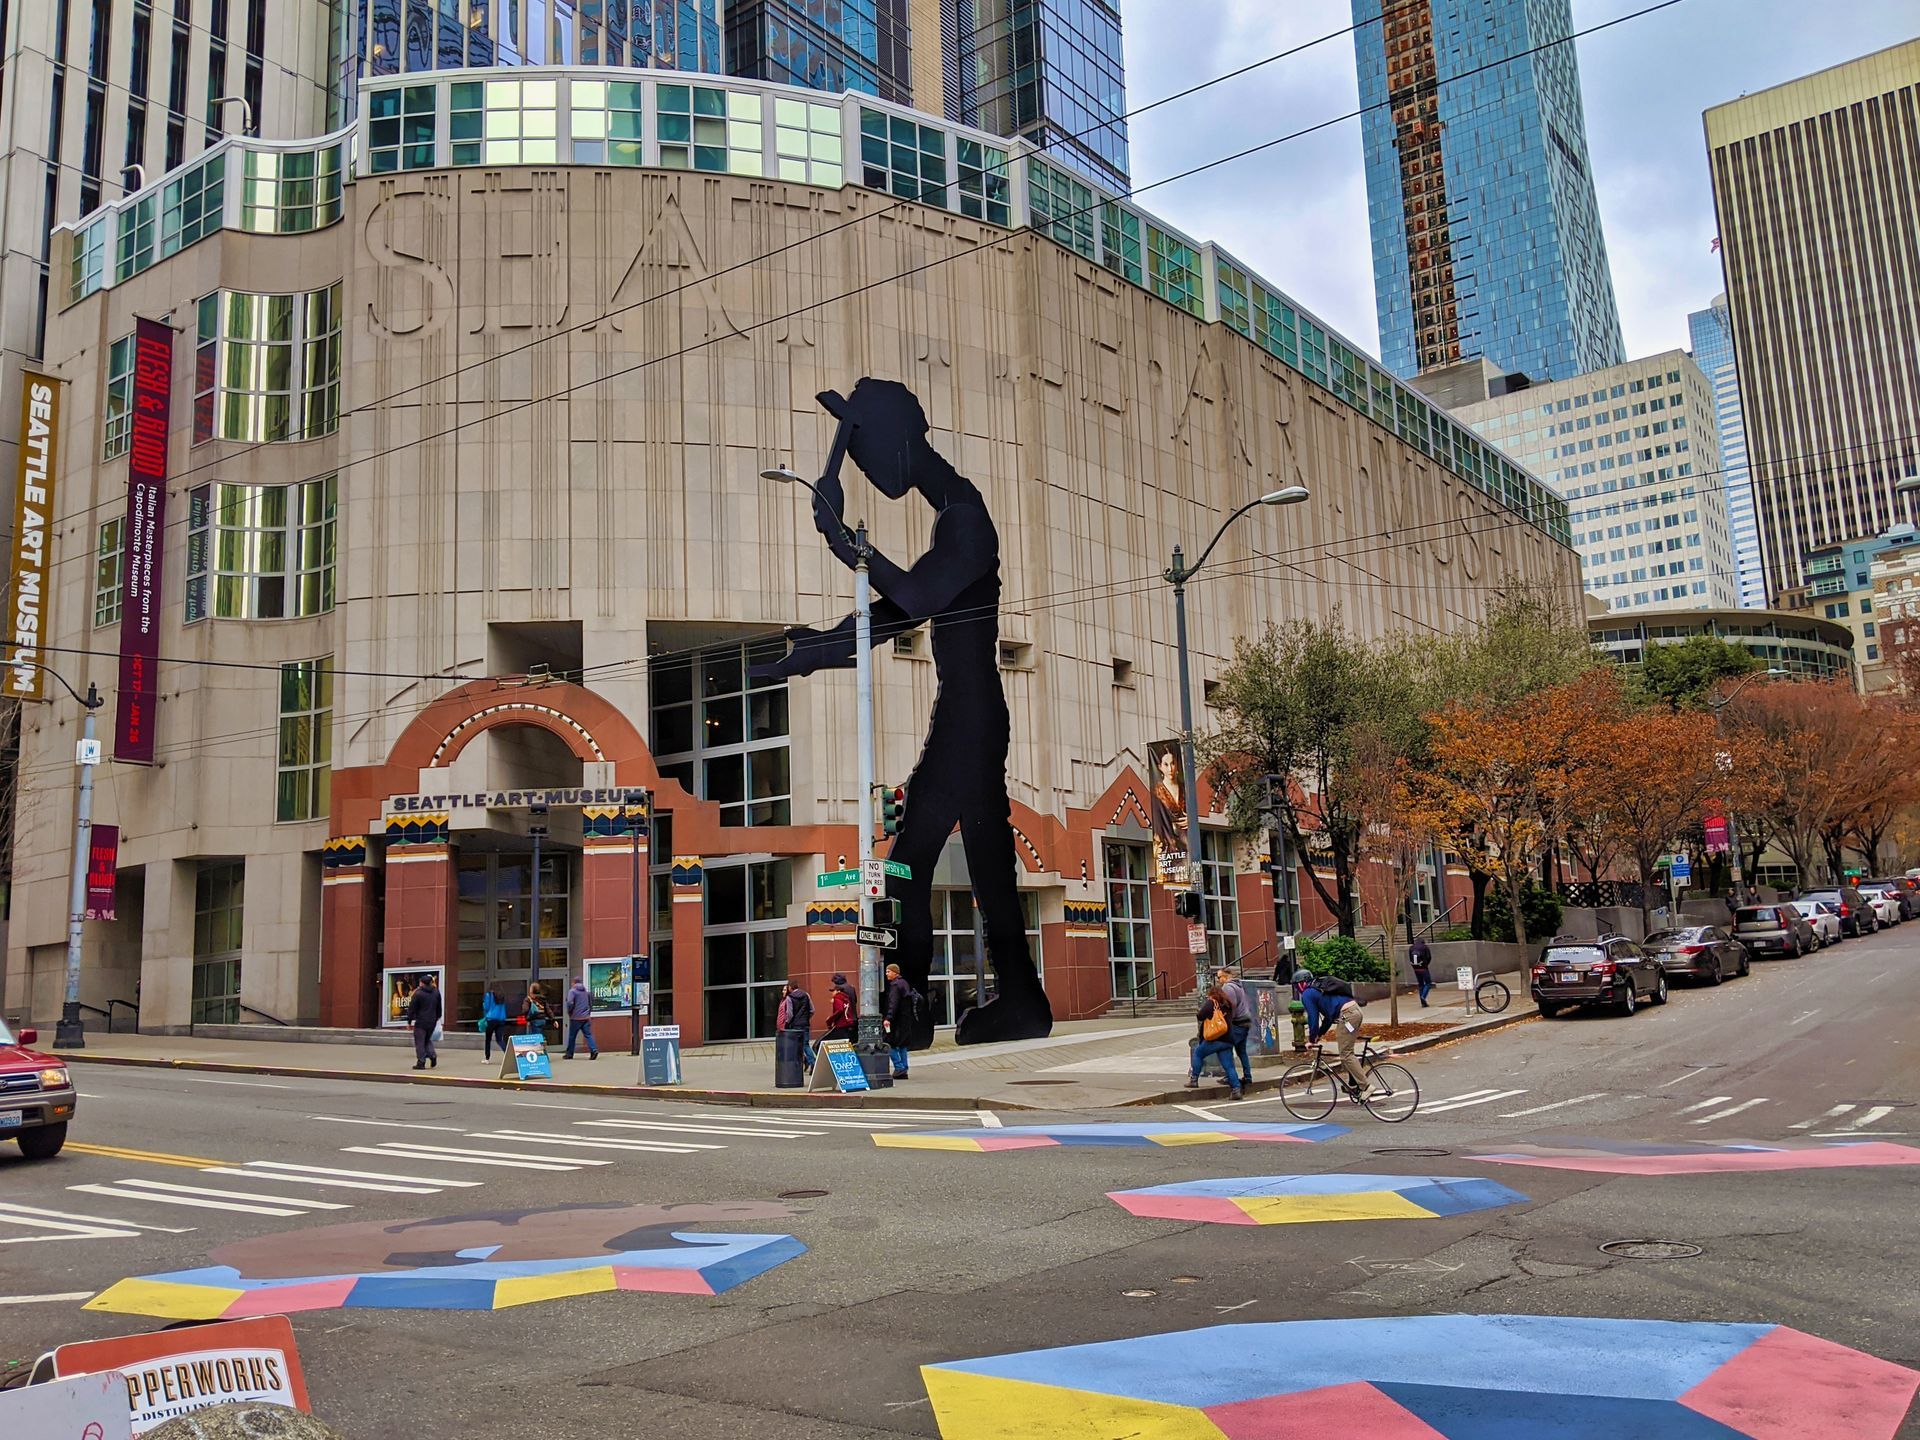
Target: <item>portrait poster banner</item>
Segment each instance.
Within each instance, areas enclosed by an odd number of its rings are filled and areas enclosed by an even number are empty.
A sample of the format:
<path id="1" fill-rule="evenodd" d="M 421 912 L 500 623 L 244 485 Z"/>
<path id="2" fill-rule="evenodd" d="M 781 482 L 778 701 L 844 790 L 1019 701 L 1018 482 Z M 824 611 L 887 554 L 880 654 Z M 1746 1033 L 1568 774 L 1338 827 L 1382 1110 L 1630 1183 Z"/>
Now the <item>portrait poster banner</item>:
<path id="1" fill-rule="evenodd" d="M 44 699 L 45 685 L 43 644 L 48 630 L 48 546 L 57 475 L 60 399 L 59 383 L 53 377 L 25 370 L 21 402 L 8 613 L 6 666 L 0 673 L 0 694 L 23 701 Z"/>
<path id="2" fill-rule="evenodd" d="M 118 826 L 93 823 L 90 828 L 89 855 L 86 883 L 86 903 L 84 918 L 88 920 L 112 920 L 116 918 Z"/>
<path id="3" fill-rule="evenodd" d="M 154 760 L 158 656 L 170 411 L 173 332 L 165 323 L 141 318 L 136 325 L 128 471 L 128 507 L 124 541 L 123 594 L 114 759 L 148 765 Z"/>
<path id="4" fill-rule="evenodd" d="M 382 972 L 382 994 L 380 1016 L 380 1025 L 388 1027 L 403 1027 L 407 1025 L 407 1006 L 415 990 L 431 975 L 445 995 L 445 966 L 414 966 L 388 969 Z"/>
<path id="5" fill-rule="evenodd" d="M 1181 747 L 1177 739 L 1150 743 L 1147 748 L 1150 768 L 1152 772 L 1149 811 L 1154 847 L 1156 876 L 1162 884 L 1175 889 L 1187 889 L 1190 872 L 1187 786 L 1183 771 Z"/>

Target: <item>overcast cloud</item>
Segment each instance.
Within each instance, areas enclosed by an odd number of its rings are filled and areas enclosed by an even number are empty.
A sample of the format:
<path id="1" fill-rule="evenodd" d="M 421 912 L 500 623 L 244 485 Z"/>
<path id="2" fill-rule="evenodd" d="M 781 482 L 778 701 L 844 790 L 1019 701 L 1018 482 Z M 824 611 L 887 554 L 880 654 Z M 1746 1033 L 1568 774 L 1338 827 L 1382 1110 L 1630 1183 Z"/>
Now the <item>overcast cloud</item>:
<path id="1" fill-rule="evenodd" d="M 1578 41 L 1589 142 L 1628 354 L 1638 356 L 1687 345 L 1686 315 L 1723 289 L 1700 116 L 1706 107 L 1914 37 L 1920 26 L 1913 0 L 1686 0 L 1681 4 Z M 1342 332 L 1378 354 L 1360 124 L 1356 119 L 1143 194 L 1140 203 L 1199 238 L 1220 243 Z M 1352 35 L 1344 35 L 1132 121 L 1132 172 L 1137 186 L 1357 108 Z M 1135 107 L 1352 23 L 1350 0 L 1123 0 L 1129 105 Z M 1644 8 L 1648 0 L 1573 0 L 1576 29 Z"/>

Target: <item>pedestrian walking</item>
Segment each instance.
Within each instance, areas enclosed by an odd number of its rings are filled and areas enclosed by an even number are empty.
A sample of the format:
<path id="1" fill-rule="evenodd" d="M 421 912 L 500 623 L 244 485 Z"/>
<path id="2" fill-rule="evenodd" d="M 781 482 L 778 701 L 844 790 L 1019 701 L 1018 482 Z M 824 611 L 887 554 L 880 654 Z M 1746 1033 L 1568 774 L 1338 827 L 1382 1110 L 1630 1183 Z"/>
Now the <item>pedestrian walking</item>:
<path id="1" fill-rule="evenodd" d="M 793 1032 L 799 1034 L 805 1066 L 810 1070 L 814 1063 L 814 1054 L 810 1039 L 811 1024 L 814 1012 L 813 1002 L 808 992 L 791 976 L 785 983 L 785 988 L 777 1011 L 777 1028 L 783 1032 Z"/>
<path id="2" fill-rule="evenodd" d="M 1409 952 L 1409 962 L 1418 988 L 1420 1004 L 1423 1008 L 1428 1006 L 1432 984 L 1431 963 L 1432 959 L 1430 947 L 1424 937 L 1418 937 L 1413 942 Z"/>
<path id="3" fill-rule="evenodd" d="M 1251 1068 L 1248 1048 L 1251 1032 L 1257 1018 L 1253 1003 L 1245 988 L 1227 967 L 1220 967 L 1215 972 L 1216 985 L 1227 997 L 1231 1005 L 1229 1017 L 1229 1036 L 1238 1060 L 1243 1084 L 1250 1084 Z"/>
<path id="4" fill-rule="evenodd" d="M 592 1028 L 592 995 L 583 977 L 576 977 L 566 999 L 566 1011 L 568 1023 L 566 1046 L 562 1058 L 569 1060 L 574 1059 L 577 1041 L 583 1036 L 588 1046 L 590 1060 L 597 1060 L 599 1054 Z"/>
<path id="5" fill-rule="evenodd" d="M 544 1036 L 545 1026 L 550 1014 L 540 985 L 536 982 L 530 984 L 523 999 L 518 1019 L 525 1034 Z"/>
<path id="6" fill-rule="evenodd" d="M 843 972 L 832 975 L 832 988 L 828 1024 L 823 1041 L 843 1040 L 851 1042 L 854 1038 L 857 1027 L 858 1003 L 856 994 L 849 985 Z"/>
<path id="7" fill-rule="evenodd" d="M 1353 1054 L 1360 1028 L 1364 1023 L 1364 1011 L 1355 999 L 1351 987 L 1346 981 L 1333 977 L 1316 977 L 1303 989 L 1301 999 L 1309 1021 L 1308 1043 L 1316 1043 L 1325 1032 L 1332 1029 L 1336 1035 L 1341 1067 L 1345 1072 L 1349 1089 L 1356 1097 L 1365 1089 L 1366 1076 Z"/>
<path id="8" fill-rule="evenodd" d="M 506 1000 L 496 991 L 489 989 L 484 993 L 482 1003 L 483 1059 L 490 1060 L 492 1050 L 497 1043 L 505 1054 L 510 1048 L 507 1037 L 510 1020 Z"/>
<path id="9" fill-rule="evenodd" d="M 1230 1088 L 1230 1099 L 1239 1100 L 1243 1094 L 1241 1082 L 1235 1071 L 1235 1053 L 1231 1033 L 1232 999 L 1217 985 L 1206 993 L 1197 1012 L 1198 1038 L 1191 1051 L 1189 1076 L 1186 1082 L 1187 1089 L 1199 1086 L 1201 1071 L 1206 1060 L 1217 1055 Z"/>
<path id="10" fill-rule="evenodd" d="M 893 1079 L 899 1081 L 909 1079 L 909 1049 L 907 1043 L 915 1033 L 918 994 L 904 977 L 898 964 L 889 964 L 886 968 L 886 991 L 883 1007 L 884 1025 L 893 1068 Z"/>
<path id="11" fill-rule="evenodd" d="M 435 1033 L 441 1023 L 443 1015 L 443 1001 L 434 974 L 428 974 L 415 988 L 407 1002 L 406 1019 L 413 1032 L 416 1061 L 412 1069 L 437 1068 L 437 1051 L 435 1045 Z"/>

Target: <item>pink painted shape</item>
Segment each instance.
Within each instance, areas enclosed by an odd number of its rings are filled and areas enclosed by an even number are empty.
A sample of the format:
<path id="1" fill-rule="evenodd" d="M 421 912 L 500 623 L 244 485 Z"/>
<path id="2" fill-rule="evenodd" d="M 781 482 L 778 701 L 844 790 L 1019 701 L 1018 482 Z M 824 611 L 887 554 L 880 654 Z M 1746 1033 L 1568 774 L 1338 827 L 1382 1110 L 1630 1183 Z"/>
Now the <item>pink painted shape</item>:
<path id="1" fill-rule="evenodd" d="M 698 1270 L 677 1268 L 614 1267 L 615 1288 L 620 1291 L 684 1294 L 710 1296 L 715 1293 L 707 1280 Z"/>
<path id="2" fill-rule="evenodd" d="M 229 1305 L 221 1318 L 232 1319 L 342 1308 L 358 1278 L 349 1276 L 302 1284 L 248 1291 Z"/>
<path id="3" fill-rule="evenodd" d="M 981 1151 L 1008 1151 L 1038 1148 L 1057 1147 L 1060 1142 L 1049 1136 L 984 1136 L 974 1140 Z"/>
<path id="4" fill-rule="evenodd" d="M 1815 1150 L 1745 1151 L 1684 1155 L 1593 1157 L 1536 1157 L 1516 1155 L 1474 1157 L 1489 1162 L 1607 1174 L 1664 1176 L 1693 1174 L 1758 1172 L 1806 1169 L 1920 1165 L 1920 1149 L 1882 1142 Z"/>
<path id="5" fill-rule="evenodd" d="M 1920 1372 L 1796 1330 L 1778 1326 L 1714 1371 L 1709 1377 L 1679 1397 L 1679 1403 L 1756 1440 L 1826 1440 L 1844 1435 L 1849 1440 L 1892 1440 L 1908 1412 L 1920 1383 Z"/>
<path id="6" fill-rule="evenodd" d="M 1364 1437 L 1368 1440 L 1447 1440 L 1444 1435 L 1366 1382 L 1355 1382 L 1290 1394 L 1266 1397 L 1207 1408 L 1202 1411 L 1228 1440 L 1322 1440 L 1334 1433 Z"/>
<path id="7" fill-rule="evenodd" d="M 1111 1191 L 1108 1197 L 1137 1217 L 1222 1224 L 1253 1225 L 1258 1223 L 1254 1217 L 1230 1199 L 1224 1197 L 1193 1195 L 1145 1194 Z"/>
<path id="8" fill-rule="evenodd" d="M 1227 1129 L 1221 1132 L 1235 1140 L 1245 1142 L 1284 1143 L 1313 1143 L 1302 1136 L 1295 1134 L 1263 1132 L 1240 1132 Z"/>

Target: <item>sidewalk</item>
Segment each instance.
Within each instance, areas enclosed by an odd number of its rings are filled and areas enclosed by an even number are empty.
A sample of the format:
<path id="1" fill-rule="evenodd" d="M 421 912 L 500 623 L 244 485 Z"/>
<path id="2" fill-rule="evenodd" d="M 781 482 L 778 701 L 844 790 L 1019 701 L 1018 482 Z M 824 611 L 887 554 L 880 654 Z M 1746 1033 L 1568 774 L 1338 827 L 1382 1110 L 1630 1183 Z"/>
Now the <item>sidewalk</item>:
<path id="1" fill-rule="evenodd" d="M 709 1046 L 683 1053 L 681 1086 L 648 1087 L 638 1084 L 639 1060 L 627 1054 L 627 1032 L 609 1033 L 599 1061 L 566 1061 L 553 1051 L 554 1081 L 499 1080 L 500 1061 L 467 1048 L 445 1047 L 437 1070 L 413 1071 L 411 1049 L 387 1043 L 311 1043 L 289 1040 L 88 1033 L 86 1050 L 63 1053 L 79 1065 L 123 1065 L 322 1079 L 650 1098 L 709 1104 L 887 1108 L 964 1111 L 1093 1110 L 1181 1101 L 1191 1021 L 1155 1022 L 1121 1016 L 1059 1024 L 1047 1039 L 958 1048 L 944 1031 L 931 1050 L 914 1055 L 911 1080 L 882 1091 L 849 1095 L 773 1088 L 773 1045 L 760 1043 Z M 1451 989 L 1433 991 L 1433 1007 L 1423 1011 L 1411 996 L 1402 999 L 1401 1020 L 1443 1023 L 1446 1029 L 1380 1047 L 1404 1053 L 1516 1023 L 1536 1013 L 1521 996 L 1501 1016 L 1466 1016 L 1461 997 Z M 1284 1063 L 1256 1068 L 1255 1090 L 1274 1086 Z M 1387 1022 L 1386 1002 L 1374 1002 L 1368 1016 L 1377 1027 Z"/>

